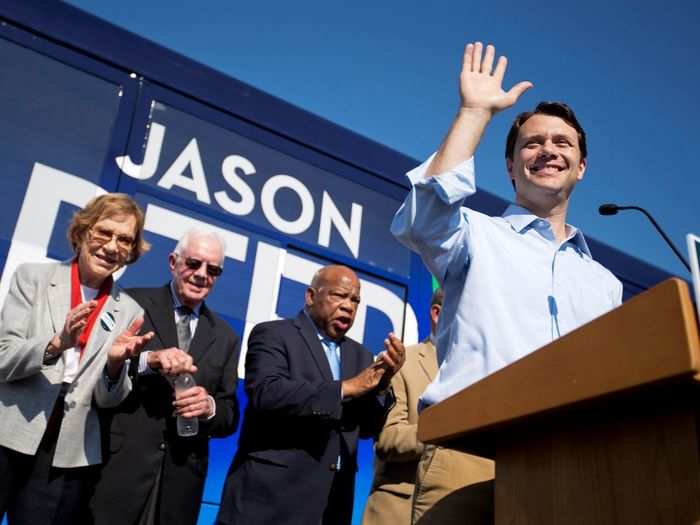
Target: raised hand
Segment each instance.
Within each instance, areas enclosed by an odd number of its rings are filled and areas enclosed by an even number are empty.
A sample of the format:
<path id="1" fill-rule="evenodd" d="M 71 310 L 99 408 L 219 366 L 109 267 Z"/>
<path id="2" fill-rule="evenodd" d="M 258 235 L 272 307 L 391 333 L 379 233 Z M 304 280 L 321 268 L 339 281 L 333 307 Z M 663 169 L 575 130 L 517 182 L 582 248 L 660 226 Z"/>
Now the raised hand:
<path id="1" fill-rule="evenodd" d="M 391 379 L 399 370 L 403 365 L 405 361 L 405 349 L 403 343 L 393 333 L 389 333 L 387 339 L 384 340 L 384 344 L 385 350 L 379 354 L 377 361 L 387 372 L 382 376 L 378 386 L 380 390 L 384 390 L 389 387 Z"/>
<path id="2" fill-rule="evenodd" d="M 484 55 L 482 42 L 468 43 L 464 52 L 463 65 L 460 77 L 460 107 L 454 120 L 436 155 L 425 173 L 426 177 L 445 173 L 474 155 L 486 127 L 494 114 L 513 105 L 526 90 L 532 87 L 531 82 L 520 82 L 508 91 L 503 91 L 502 84 L 508 60 L 504 57 L 499 58 L 494 69 L 495 48 L 491 45 L 487 46 Z"/>
<path id="3" fill-rule="evenodd" d="M 482 42 L 468 43 L 465 48 L 462 71 L 460 77 L 460 85 L 461 107 L 467 109 L 486 110 L 492 114 L 512 106 L 525 91 L 532 87 L 532 83 L 527 81 L 520 82 L 507 91 L 503 90 L 502 85 L 507 65 L 507 58 L 503 56 L 499 57 L 494 70 L 495 49 L 493 45 L 487 45 L 484 53 Z"/>
<path id="4" fill-rule="evenodd" d="M 353 377 L 342 381 L 342 393 L 344 398 L 353 398 L 361 396 L 369 392 L 374 389 L 379 385 L 382 378 L 386 372 L 386 368 L 382 361 L 376 361 Z"/>
<path id="5" fill-rule="evenodd" d="M 70 310 L 66 316 L 65 322 L 60 334 L 55 334 L 51 341 L 51 344 L 55 350 L 56 355 L 68 349 L 76 346 L 81 333 L 87 323 L 88 318 L 97 305 L 97 301 L 92 300 L 81 304 Z"/>
<path id="6" fill-rule="evenodd" d="M 385 350 L 378 355 L 376 360 L 368 367 L 355 376 L 342 382 L 342 388 L 343 396 L 349 398 L 357 397 L 366 394 L 375 389 L 384 390 L 389 386 L 392 377 L 403 365 L 405 358 L 405 349 L 403 343 L 392 333 L 390 333 L 384 343 Z"/>
<path id="7" fill-rule="evenodd" d="M 138 354 L 143 347 L 155 335 L 152 331 L 142 335 L 138 335 L 144 321 L 143 317 L 134 320 L 127 329 L 115 339 L 108 353 L 107 360 L 107 372 L 109 377 L 113 379 L 117 378 L 125 360 Z"/>

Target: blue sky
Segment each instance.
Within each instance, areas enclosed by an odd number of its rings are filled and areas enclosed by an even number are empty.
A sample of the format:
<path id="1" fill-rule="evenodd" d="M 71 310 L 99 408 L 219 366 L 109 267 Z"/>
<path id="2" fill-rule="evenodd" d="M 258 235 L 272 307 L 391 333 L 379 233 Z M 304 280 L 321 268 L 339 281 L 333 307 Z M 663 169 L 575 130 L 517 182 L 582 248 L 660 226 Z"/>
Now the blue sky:
<path id="1" fill-rule="evenodd" d="M 695 141 L 700 120 L 700 106 L 698 102 L 700 34 L 697 30 L 700 8 L 695 2 L 644 3 L 615 1 L 565 2 L 372 1 L 238 2 L 219 0 L 197 2 L 71 0 L 71 4 L 419 160 L 428 156 L 440 142 L 458 105 L 457 80 L 464 43 L 477 39 L 496 44 L 497 52 L 509 57 L 506 87 L 525 79 L 536 84 L 516 105 L 493 120 L 476 155 L 478 186 L 510 200 L 513 192 L 504 171 L 503 144 L 512 116 L 544 99 L 564 100 L 574 107 L 589 136 L 588 172 L 574 193 L 569 219 L 585 233 L 686 279 L 689 275 L 642 216 L 631 212 L 613 217 L 600 217 L 596 209 L 601 202 L 642 205 L 652 212 L 684 254 L 686 232 L 700 233 L 700 178 Z"/>

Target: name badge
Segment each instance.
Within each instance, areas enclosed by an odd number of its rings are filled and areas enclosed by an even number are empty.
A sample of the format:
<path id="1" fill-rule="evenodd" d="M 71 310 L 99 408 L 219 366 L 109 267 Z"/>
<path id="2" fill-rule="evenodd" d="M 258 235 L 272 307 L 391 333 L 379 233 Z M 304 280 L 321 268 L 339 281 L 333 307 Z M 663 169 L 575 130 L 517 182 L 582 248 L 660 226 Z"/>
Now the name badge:
<path id="1" fill-rule="evenodd" d="M 114 317 L 111 312 L 103 312 L 100 317 L 100 323 L 103 329 L 110 332 L 114 329 L 116 325 L 116 321 Z"/>

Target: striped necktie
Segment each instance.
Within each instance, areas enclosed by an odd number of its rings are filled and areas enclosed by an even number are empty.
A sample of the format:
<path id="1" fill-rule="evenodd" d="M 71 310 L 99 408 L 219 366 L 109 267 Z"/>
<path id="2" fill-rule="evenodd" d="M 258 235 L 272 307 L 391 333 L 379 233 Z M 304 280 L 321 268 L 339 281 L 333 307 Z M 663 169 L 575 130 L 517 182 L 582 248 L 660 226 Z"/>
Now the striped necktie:
<path id="1" fill-rule="evenodd" d="M 181 350 L 188 352 L 192 337 L 190 326 L 190 322 L 192 311 L 188 306 L 180 306 L 176 309 L 180 316 L 176 324 L 178 345 Z"/>

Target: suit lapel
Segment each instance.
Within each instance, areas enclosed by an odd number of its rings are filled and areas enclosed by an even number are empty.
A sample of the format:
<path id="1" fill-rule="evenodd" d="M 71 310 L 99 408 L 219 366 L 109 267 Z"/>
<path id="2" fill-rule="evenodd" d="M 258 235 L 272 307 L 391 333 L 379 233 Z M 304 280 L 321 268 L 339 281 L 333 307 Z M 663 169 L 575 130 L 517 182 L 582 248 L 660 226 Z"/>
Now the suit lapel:
<path id="1" fill-rule="evenodd" d="M 81 369 L 87 367 L 89 363 L 100 351 L 105 342 L 114 330 L 118 330 L 118 321 L 120 313 L 120 293 L 118 285 L 114 282 L 110 295 L 107 299 L 94 324 L 81 359 L 80 364 Z M 111 318 L 112 322 L 103 322 L 103 319 Z"/>
<path id="2" fill-rule="evenodd" d="M 436 350 L 432 342 L 427 340 L 421 344 L 418 356 L 418 361 L 420 366 L 430 381 L 436 376 L 438 369 L 437 365 Z"/>
<path id="3" fill-rule="evenodd" d="M 149 295 L 146 299 L 149 304 L 144 307 L 145 313 L 148 317 L 155 333 L 162 343 L 162 348 L 178 347 L 177 333 L 171 295 L 169 285 L 167 285 L 159 289 L 158 294 Z"/>
<path id="4" fill-rule="evenodd" d="M 326 356 L 320 341 L 318 338 L 318 333 L 313 323 L 302 310 L 294 321 L 295 326 L 299 329 L 301 337 L 304 341 L 324 380 L 329 381 L 333 381 L 332 372 Z M 341 368 L 342 366 L 342 353 L 341 355 Z"/>
<path id="5" fill-rule="evenodd" d="M 63 329 L 67 315 L 70 310 L 70 301 L 71 293 L 70 288 L 71 284 L 70 275 L 70 261 L 61 263 L 57 266 L 47 289 L 47 297 L 50 315 L 54 330 L 58 333 Z"/>
<path id="6" fill-rule="evenodd" d="M 164 287 L 160 288 L 157 294 L 150 295 L 145 300 L 149 302 L 144 308 L 155 333 L 162 343 L 162 348 L 178 347 L 177 331 L 170 287 L 167 283 Z M 189 351 L 195 362 L 199 361 L 211 347 L 216 338 L 215 323 L 211 313 L 206 304 L 202 304 L 196 330 L 191 341 Z"/>
<path id="7" fill-rule="evenodd" d="M 357 374 L 357 365 L 354 360 L 354 359 L 357 354 L 351 350 L 349 341 L 344 337 L 340 344 L 341 368 L 341 379 L 346 379 L 352 377 Z"/>
<path id="8" fill-rule="evenodd" d="M 216 337 L 214 320 L 209 309 L 202 303 L 196 329 L 190 345 L 189 351 L 195 363 L 199 362 L 214 343 Z"/>

